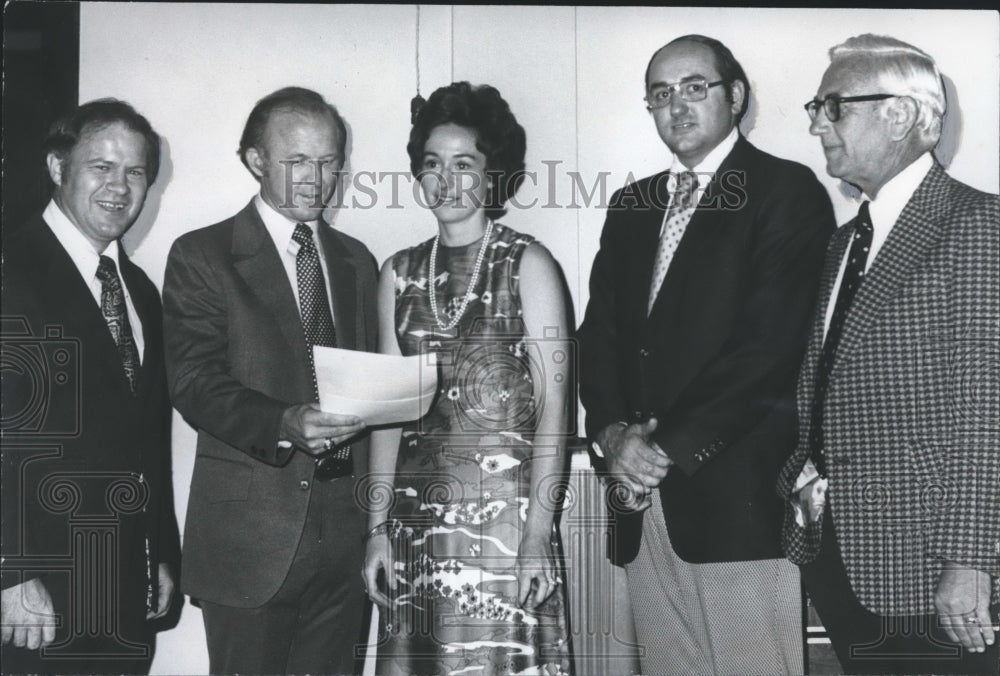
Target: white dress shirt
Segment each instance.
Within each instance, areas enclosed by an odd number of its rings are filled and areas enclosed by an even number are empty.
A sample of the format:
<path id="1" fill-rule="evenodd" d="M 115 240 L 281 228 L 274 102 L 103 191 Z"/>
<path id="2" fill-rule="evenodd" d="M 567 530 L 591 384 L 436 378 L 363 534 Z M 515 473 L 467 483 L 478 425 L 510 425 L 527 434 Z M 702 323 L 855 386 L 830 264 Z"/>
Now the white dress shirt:
<path id="1" fill-rule="evenodd" d="M 677 177 L 684 172 L 694 172 L 697 180 L 697 190 L 696 199 L 699 199 L 713 179 L 720 165 L 731 152 L 738 138 L 738 130 L 734 127 L 729 134 L 716 147 L 712 149 L 700 163 L 689 170 L 675 155 L 669 170 L 670 174 L 667 181 L 667 185 L 672 203 L 677 191 Z M 662 237 L 666 225 L 668 210 L 664 215 L 661 226 L 660 235 Z"/>
<path id="2" fill-rule="evenodd" d="M 134 340 L 141 364 L 144 351 L 144 339 L 142 326 L 126 284 L 120 273 L 119 248 L 116 243 L 109 244 L 102 253 L 96 252 L 92 244 L 68 218 L 54 200 L 50 200 L 42 215 L 43 219 L 70 257 L 89 289 L 99 310 L 101 306 L 102 282 L 96 277 L 101 255 L 105 255 L 112 259 L 118 269 L 126 304 L 126 309 Z"/>
<path id="3" fill-rule="evenodd" d="M 869 200 L 869 212 L 873 228 L 872 242 L 866 263 L 865 272 L 869 271 L 877 255 L 887 239 L 891 230 L 905 206 L 933 166 L 933 161 L 929 152 L 922 155 L 883 186 L 879 192 L 877 198 L 864 197 Z M 826 310 L 824 329 L 824 338 L 829 328 L 844 272 L 850 252 L 850 245 L 844 253 Z"/>
<path id="4" fill-rule="evenodd" d="M 255 206 L 278 252 L 292 289 L 301 317 L 301 308 L 299 296 L 296 260 L 300 245 L 292 238 L 297 222 L 289 219 L 278 212 L 265 202 L 259 194 L 254 199 Z M 304 223 L 312 232 L 313 241 L 318 253 L 320 264 L 326 284 L 328 305 L 333 318 L 333 309 L 329 283 L 330 277 L 322 244 L 317 234 L 319 225 L 318 221 Z"/>

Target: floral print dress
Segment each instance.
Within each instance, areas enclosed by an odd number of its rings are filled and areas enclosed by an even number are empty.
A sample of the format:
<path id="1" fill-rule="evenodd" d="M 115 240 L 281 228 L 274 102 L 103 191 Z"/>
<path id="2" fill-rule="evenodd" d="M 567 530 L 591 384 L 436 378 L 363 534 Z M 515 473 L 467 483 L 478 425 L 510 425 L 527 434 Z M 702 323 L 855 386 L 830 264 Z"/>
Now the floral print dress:
<path id="1" fill-rule="evenodd" d="M 404 355 L 436 353 L 440 389 L 432 408 L 422 420 L 404 426 L 399 448 L 390 533 L 394 555 L 393 574 L 397 582 L 394 609 L 382 614 L 377 670 L 381 674 L 564 674 L 570 670 L 564 589 L 562 585 L 536 610 L 517 606 L 516 558 L 530 500 L 532 446 L 537 404 L 533 392 L 536 366 L 521 318 L 519 267 L 522 253 L 535 240 L 496 223 L 492 231 L 475 288 L 461 319 L 453 329 L 440 329 L 432 313 L 428 294 L 432 240 L 397 253 L 392 260 L 396 278 L 395 316 L 398 342 Z M 434 283 L 439 311 L 445 324 L 460 310 L 482 243 L 481 239 L 466 246 L 438 248 Z M 561 561 L 557 532 L 553 527 L 553 551 Z"/>

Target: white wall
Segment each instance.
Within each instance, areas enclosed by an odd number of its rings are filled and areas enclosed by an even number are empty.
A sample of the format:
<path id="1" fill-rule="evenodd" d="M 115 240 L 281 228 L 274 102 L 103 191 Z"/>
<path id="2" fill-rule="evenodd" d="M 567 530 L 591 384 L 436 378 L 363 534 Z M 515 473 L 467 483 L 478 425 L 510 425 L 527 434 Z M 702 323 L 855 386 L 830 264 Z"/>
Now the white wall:
<path id="1" fill-rule="evenodd" d="M 563 266 L 580 321 L 587 296 L 586 284 L 604 215 L 598 198 L 589 208 L 565 208 L 573 201 L 571 172 L 578 172 L 587 190 L 607 171 L 605 201 L 630 172 L 638 178 L 663 168 L 670 160 L 643 106 L 643 72 L 651 52 L 675 36 L 698 31 L 726 42 L 746 69 L 757 99 L 749 139 L 767 151 L 808 164 L 829 188 L 840 222 L 856 209 L 826 174 L 818 140 L 809 136 L 802 104 L 814 95 L 832 45 L 860 32 L 885 32 L 931 52 L 954 87 L 952 122 L 961 118 L 949 171 L 957 178 L 985 191 L 998 192 L 1000 149 L 1000 25 L 996 12 L 893 10 L 817 10 L 661 8 L 421 6 L 420 75 L 423 95 L 457 78 L 495 85 L 509 102 L 528 134 L 528 170 L 538 172 L 537 185 L 526 183 L 517 199 L 536 208 L 511 210 L 504 222 L 542 238 Z M 406 171 L 410 98 L 415 94 L 416 6 L 104 3 L 83 3 L 81 10 L 80 99 L 115 96 L 132 102 L 164 137 L 167 160 L 140 222 L 126 238 L 138 263 L 161 284 L 168 248 L 179 234 L 230 216 L 248 201 L 257 187 L 234 153 L 242 127 L 255 100 L 284 85 L 297 84 L 315 89 L 337 105 L 351 127 L 351 171 Z M 335 225 L 365 241 L 380 262 L 396 250 L 433 235 L 434 219 L 415 205 L 407 181 L 394 208 L 390 182 L 379 183 L 374 208 L 354 208 L 372 201 L 361 191 L 348 191 Z M 162 635 L 153 673 L 205 673 L 207 664 L 200 613 L 188 605 L 178 628 Z M 177 418 L 174 445 L 177 508 L 183 524 L 194 451 L 194 433 Z"/>

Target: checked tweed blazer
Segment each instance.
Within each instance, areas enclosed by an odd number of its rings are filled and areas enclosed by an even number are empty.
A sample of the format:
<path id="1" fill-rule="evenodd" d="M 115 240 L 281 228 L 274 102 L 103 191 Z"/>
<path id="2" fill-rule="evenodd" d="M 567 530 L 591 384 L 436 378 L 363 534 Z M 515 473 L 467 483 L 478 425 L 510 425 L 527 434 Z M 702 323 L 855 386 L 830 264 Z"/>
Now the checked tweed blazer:
<path id="1" fill-rule="evenodd" d="M 825 454 L 830 482 L 827 500 L 850 583 L 861 605 L 880 615 L 912 615 L 934 613 L 933 595 L 943 559 L 991 573 L 995 599 L 1000 569 L 1000 379 L 997 372 L 1000 349 L 1000 200 L 949 178 L 936 162 L 900 215 L 857 294 L 847 318 L 830 379 L 824 414 Z M 841 259 L 853 233 L 853 221 L 837 231 L 828 248 L 813 328 L 798 385 L 799 445 L 779 476 L 778 493 L 786 498 L 808 455 L 810 414 L 826 309 Z M 804 529 L 796 524 L 787 499 L 782 540 L 788 558 L 799 565 L 813 560 L 818 552 L 820 522 Z"/>

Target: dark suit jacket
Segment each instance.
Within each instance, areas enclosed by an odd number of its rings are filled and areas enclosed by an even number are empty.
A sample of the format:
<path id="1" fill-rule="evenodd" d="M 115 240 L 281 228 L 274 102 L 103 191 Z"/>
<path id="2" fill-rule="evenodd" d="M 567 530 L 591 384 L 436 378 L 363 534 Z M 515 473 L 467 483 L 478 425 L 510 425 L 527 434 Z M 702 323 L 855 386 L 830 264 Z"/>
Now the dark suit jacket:
<path id="1" fill-rule="evenodd" d="M 66 573 L 58 559 L 73 556 L 72 528 L 101 529 L 101 521 L 114 530 L 121 606 L 142 622 L 146 607 L 146 567 L 145 538 L 149 535 L 154 584 L 158 562 L 170 563 L 176 576 L 179 571 L 179 541 L 172 494 L 170 431 L 171 415 L 164 370 L 161 309 L 158 292 L 144 273 L 119 248 L 120 275 L 131 297 L 142 326 L 144 349 L 136 396 L 132 394 L 116 346 L 98 306 L 71 258 L 39 215 L 17 229 L 5 228 L 3 254 L 3 522 L 4 588 L 21 582 L 20 568 L 27 579 L 44 573 L 47 586 Z M 37 559 L 38 569 L 25 569 L 19 555 Z M 64 628 L 77 621 L 64 616 Z M 60 663 L 72 672 L 72 663 Z"/>
<path id="2" fill-rule="evenodd" d="M 281 417 L 287 406 L 316 400 L 301 320 L 292 289 L 275 247 L 252 201 L 233 218 L 179 237 L 169 254 L 164 287 L 165 324 L 169 381 L 174 405 L 198 431 L 198 444 L 185 529 L 183 591 L 191 596 L 234 607 L 257 607 L 272 597 L 286 577 L 302 533 L 313 482 L 314 460 L 295 448 L 278 448 Z M 330 289 L 339 348 L 373 351 L 377 347 L 376 266 L 372 255 L 359 241 L 323 226 L 320 235 L 331 280 Z M 356 477 L 367 473 L 367 438 L 352 444 Z M 363 519 L 357 504 L 345 505 L 342 518 Z M 356 541 L 342 546 L 361 547 Z"/>
<path id="3" fill-rule="evenodd" d="M 823 421 L 826 466 L 830 482 L 827 500 L 849 581 L 860 603 L 875 613 L 917 615 L 935 612 L 932 599 L 942 560 L 950 560 L 1000 576 L 1000 454 L 997 447 L 1000 418 L 1000 382 L 996 369 L 1000 348 L 1000 200 L 952 179 L 936 163 L 904 208 L 858 290 L 847 317 L 828 386 Z M 825 313 L 839 266 L 853 231 L 853 221 L 838 230 L 827 251 L 820 296 L 798 385 L 800 443 L 781 473 L 777 494 L 786 499 L 784 545 L 790 560 L 803 564 L 814 559 L 819 549 L 819 524 L 806 530 L 796 525 L 787 497 L 806 460 L 817 366 L 822 347 Z"/>
<path id="4" fill-rule="evenodd" d="M 675 463 L 660 487 L 665 517 L 674 550 L 685 560 L 699 563 L 780 557 L 781 505 L 771 490 L 779 469 L 796 444 L 794 385 L 814 304 L 823 252 L 835 224 L 828 194 L 807 167 L 763 153 L 741 137 L 717 171 L 685 231 L 648 319 L 647 301 L 655 253 L 666 205 L 666 173 L 648 177 L 617 192 L 610 206 L 591 275 L 590 300 L 579 335 L 582 357 L 581 392 L 590 437 L 616 421 L 637 422 L 654 415 L 660 424 L 653 437 Z M 618 514 L 613 535 L 618 561 L 631 561 L 638 549 L 642 515 Z"/>

